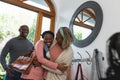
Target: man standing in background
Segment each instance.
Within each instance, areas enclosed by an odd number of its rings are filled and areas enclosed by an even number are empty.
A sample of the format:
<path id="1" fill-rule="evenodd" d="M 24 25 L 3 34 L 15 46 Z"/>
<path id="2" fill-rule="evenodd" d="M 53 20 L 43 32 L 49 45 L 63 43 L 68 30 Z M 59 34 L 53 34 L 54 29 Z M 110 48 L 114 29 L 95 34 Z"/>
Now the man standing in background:
<path id="1" fill-rule="evenodd" d="M 13 62 L 20 56 L 26 55 L 24 54 L 32 51 L 33 51 L 33 45 L 27 38 L 29 31 L 29 27 L 26 25 L 22 25 L 22 27 L 21 25 L 19 29 L 20 35 L 9 40 L 4 47 L 1 53 L 0 58 L 1 63 L 3 67 L 6 72 L 6 74 L 4 80 L 20 80 L 21 78 L 20 79 L 21 73 L 13 70 L 8 66 Z M 8 65 L 6 62 L 6 57 L 9 52 L 9 54 L 10 58 L 9 58 L 8 62 L 9 61 Z"/>

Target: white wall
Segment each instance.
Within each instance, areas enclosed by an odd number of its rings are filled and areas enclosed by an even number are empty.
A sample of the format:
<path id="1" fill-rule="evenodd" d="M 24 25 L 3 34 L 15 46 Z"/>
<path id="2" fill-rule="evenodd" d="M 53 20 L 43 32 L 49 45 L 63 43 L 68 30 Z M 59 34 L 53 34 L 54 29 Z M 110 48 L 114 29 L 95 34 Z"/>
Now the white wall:
<path id="1" fill-rule="evenodd" d="M 101 30 L 96 39 L 88 46 L 83 48 L 79 48 L 73 45 L 72 44 L 75 54 L 75 58 L 77 58 L 76 56 L 77 54 L 75 53 L 80 52 L 81 54 L 84 58 L 88 57 L 88 56 L 85 52 L 86 49 L 91 55 L 92 57 L 93 51 L 96 47 L 97 48 L 104 53 L 103 54 L 103 55 L 105 58 L 106 59 L 106 40 L 114 33 L 120 31 L 120 15 L 119 17 L 120 13 L 120 8 L 119 10 L 120 4 L 119 6 L 120 0 L 93 0 L 96 1 L 100 5 L 103 11 L 103 22 Z M 56 11 L 56 29 L 54 30 L 58 31 L 56 30 L 61 26 L 69 26 L 70 21 L 72 16 L 78 7 L 83 3 L 87 1 L 91 1 L 89 0 L 51 0 L 55 3 Z M 86 75 L 88 79 L 90 77 L 90 73 L 91 65 L 88 65 L 84 62 L 81 63 L 84 68 L 84 70 L 85 77 Z M 75 70 L 77 66 L 77 63 L 73 63 L 73 67 Z M 105 62 L 105 68 L 107 67 L 106 65 L 106 61 Z M 74 71 L 73 74 L 73 78 L 75 74 L 75 73 Z"/>

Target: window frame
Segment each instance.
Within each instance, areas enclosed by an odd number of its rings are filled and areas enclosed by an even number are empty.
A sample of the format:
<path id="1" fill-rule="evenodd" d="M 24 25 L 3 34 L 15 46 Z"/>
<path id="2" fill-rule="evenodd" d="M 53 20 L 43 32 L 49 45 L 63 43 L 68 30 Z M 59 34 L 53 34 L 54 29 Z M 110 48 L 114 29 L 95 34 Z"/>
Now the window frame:
<path id="1" fill-rule="evenodd" d="M 76 35 L 73 35 L 74 39 L 73 44 L 78 47 L 82 48 L 87 46 L 93 42 L 95 40 L 101 29 L 102 24 L 103 20 L 103 14 L 101 6 L 96 2 L 94 1 L 88 1 L 84 3 L 78 7 L 78 8 L 73 15 L 70 22 L 69 27 L 72 33 L 73 33 L 73 27 L 75 20 L 75 19 L 80 12 L 84 9 L 87 8 L 91 8 L 94 12 L 96 16 L 95 20 L 96 24 L 95 22 L 95 27 L 93 28 L 91 33 L 88 37 L 83 40 L 77 40 L 75 36 Z M 88 27 L 88 28 L 92 29 L 89 27 Z"/>
<path id="2" fill-rule="evenodd" d="M 38 8 L 34 6 L 33 6 L 23 3 L 24 0 L 4 0 L 2 1 L 13 5 L 14 5 L 27 9 L 38 13 L 36 26 L 36 30 L 35 34 L 34 45 L 40 38 L 40 36 L 42 27 L 42 23 L 43 17 L 51 18 L 50 19 L 50 30 L 54 32 L 55 20 L 55 9 L 53 4 L 52 4 L 51 0 L 45 0 L 45 1 L 49 7 L 50 9 L 50 11 L 47 11 L 40 8 Z"/>

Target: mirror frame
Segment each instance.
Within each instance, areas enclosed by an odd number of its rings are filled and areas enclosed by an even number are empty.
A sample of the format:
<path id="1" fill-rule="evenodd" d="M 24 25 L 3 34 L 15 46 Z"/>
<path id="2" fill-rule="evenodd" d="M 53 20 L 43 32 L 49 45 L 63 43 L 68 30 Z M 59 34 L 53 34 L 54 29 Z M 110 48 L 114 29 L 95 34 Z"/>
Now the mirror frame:
<path id="1" fill-rule="evenodd" d="M 73 33 L 73 26 L 75 19 L 80 12 L 85 8 L 91 8 L 94 12 L 96 16 L 95 23 L 96 21 L 95 26 L 93 29 L 93 30 L 89 36 L 83 40 L 77 40 L 73 34 L 74 39 L 73 44 L 78 47 L 82 47 L 80 48 L 88 46 L 90 44 L 94 41 L 101 29 L 102 24 L 103 20 L 103 14 L 102 9 L 98 3 L 94 1 L 88 1 L 86 2 L 81 5 L 80 4 L 80 8 L 79 6 L 78 8 L 73 15 L 70 22 L 69 27 L 72 33 Z"/>

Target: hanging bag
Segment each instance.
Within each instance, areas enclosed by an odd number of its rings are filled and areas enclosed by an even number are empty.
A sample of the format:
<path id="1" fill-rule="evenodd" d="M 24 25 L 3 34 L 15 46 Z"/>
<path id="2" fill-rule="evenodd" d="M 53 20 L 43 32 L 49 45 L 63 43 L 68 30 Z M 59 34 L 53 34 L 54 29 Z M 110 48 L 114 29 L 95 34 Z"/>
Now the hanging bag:
<path id="1" fill-rule="evenodd" d="M 79 69 L 80 71 L 81 80 L 84 80 L 82 69 L 82 68 L 81 64 L 78 64 L 77 70 L 75 78 L 75 80 L 78 80 Z"/>

